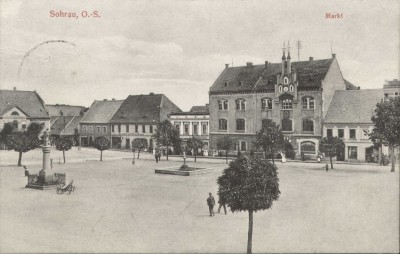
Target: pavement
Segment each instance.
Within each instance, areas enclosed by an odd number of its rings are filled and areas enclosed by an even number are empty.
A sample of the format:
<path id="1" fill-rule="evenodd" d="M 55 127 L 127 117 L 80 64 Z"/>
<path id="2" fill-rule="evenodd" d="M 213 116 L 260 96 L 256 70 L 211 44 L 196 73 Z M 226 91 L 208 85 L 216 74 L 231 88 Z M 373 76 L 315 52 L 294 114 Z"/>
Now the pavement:
<path id="1" fill-rule="evenodd" d="M 0 253 L 41 253 L 96 252 L 107 253 L 114 252 L 165 253 L 232 253 L 245 252 L 247 244 L 248 214 L 244 212 L 221 214 L 209 217 L 206 201 L 209 191 L 216 195 L 218 187 L 216 181 L 226 166 L 225 161 L 200 158 L 197 163 L 187 160 L 190 166 L 214 168 L 209 174 L 188 177 L 155 174 L 153 169 L 182 165 L 182 158 L 171 158 L 167 162 L 163 156 L 160 163 L 156 163 L 150 154 L 144 154 L 132 165 L 130 153 L 114 151 L 104 151 L 103 163 L 99 161 L 100 152 L 94 149 L 71 150 L 66 153 L 68 163 L 54 164 L 54 171 L 67 172 L 67 181 L 73 179 L 77 189 L 71 194 L 57 195 L 55 191 L 41 191 L 24 188 L 26 181 L 22 168 L 15 166 L 18 153 L 10 151 L 0 151 Z M 281 195 L 270 210 L 257 212 L 254 217 L 253 252 L 395 252 L 399 252 L 399 172 L 391 173 L 389 166 L 379 167 L 372 165 L 353 165 L 339 164 L 327 172 L 321 164 L 303 163 L 278 163 Z M 24 153 L 23 162 L 33 171 L 40 170 L 40 150 Z M 52 151 L 52 157 L 57 158 L 61 152 Z"/>

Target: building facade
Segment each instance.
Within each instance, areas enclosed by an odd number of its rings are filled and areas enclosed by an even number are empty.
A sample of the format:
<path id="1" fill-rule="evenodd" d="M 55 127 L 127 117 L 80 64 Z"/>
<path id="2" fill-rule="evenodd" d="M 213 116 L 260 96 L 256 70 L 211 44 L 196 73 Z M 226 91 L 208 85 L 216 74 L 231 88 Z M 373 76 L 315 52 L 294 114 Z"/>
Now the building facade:
<path id="1" fill-rule="evenodd" d="M 44 102 L 36 91 L 20 91 L 15 88 L 12 90 L 0 90 L 0 130 L 2 129 L 5 123 L 11 123 L 15 130 L 23 131 L 26 130 L 30 123 L 35 122 L 43 125 L 43 131 L 50 128 L 50 117 L 48 112 L 45 107 Z"/>
<path id="2" fill-rule="evenodd" d="M 208 104 L 205 106 L 193 106 L 190 111 L 186 112 L 173 113 L 169 115 L 169 119 L 174 126 L 178 129 L 180 133 L 180 137 L 182 138 L 183 145 L 185 145 L 188 139 L 192 137 L 197 137 L 202 140 L 204 145 L 203 150 L 203 155 L 208 155 L 209 145 L 209 106 Z"/>
<path id="3" fill-rule="evenodd" d="M 102 100 L 95 100 L 92 104 L 87 112 L 83 117 L 79 124 L 80 142 L 82 146 L 93 146 L 96 137 L 103 136 L 111 142 L 111 126 L 110 121 L 111 119 L 123 103 L 123 100 L 114 100 L 116 99 L 109 100 L 106 99 Z"/>
<path id="4" fill-rule="evenodd" d="M 137 138 L 145 138 L 148 142 L 149 147 L 145 150 L 150 150 L 156 146 L 153 136 L 159 122 L 166 120 L 168 120 L 168 115 L 177 112 L 182 112 L 179 108 L 163 94 L 157 94 L 151 93 L 147 95 L 131 95 L 126 98 L 111 120 L 111 129 L 112 143 L 114 148 L 131 149 L 132 141 Z"/>
<path id="5" fill-rule="evenodd" d="M 236 67 L 227 66 L 211 87 L 209 92 L 210 104 L 210 145 L 212 149 L 218 149 L 217 140 L 227 134 L 235 140 L 235 150 L 243 152 L 248 152 L 256 149 L 254 145 L 256 132 L 261 129 L 264 120 L 269 119 L 280 125 L 286 140 L 290 142 L 298 156 L 302 152 L 311 156 L 317 156 L 319 141 L 323 134 L 323 121 L 335 90 L 347 90 L 346 82 L 343 78 L 335 54 L 331 59 L 315 60 L 310 57 L 309 61 L 291 62 L 290 51 L 286 57 L 284 49 L 281 63 L 273 63 L 265 62 L 265 65 L 254 65 L 248 62 L 246 66 Z"/>
<path id="6" fill-rule="evenodd" d="M 396 98 L 400 97 L 400 81 L 396 79 L 395 79 L 391 81 L 387 81 L 386 79 L 384 86 L 383 85 L 384 94 L 385 98 Z"/>

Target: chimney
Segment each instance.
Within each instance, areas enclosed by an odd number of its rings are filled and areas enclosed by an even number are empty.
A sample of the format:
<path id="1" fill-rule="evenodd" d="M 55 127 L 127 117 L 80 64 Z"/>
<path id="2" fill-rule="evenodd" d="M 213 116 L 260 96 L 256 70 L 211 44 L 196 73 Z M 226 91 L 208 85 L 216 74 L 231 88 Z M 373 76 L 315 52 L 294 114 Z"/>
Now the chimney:
<path id="1" fill-rule="evenodd" d="M 154 95 L 154 92 L 150 92 L 150 95 Z"/>
<path id="2" fill-rule="evenodd" d="M 309 59 L 309 61 L 313 61 L 314 58 L 310 56 Z"/>
<path id="3" fill-rule="evenodd" d="M 103 99 L 103 101 L 107 101 L 107 99 Z"/>
<path id="4" fill-rule="evenodd" d="M 358 90 L 360 90 L 360 86 L 358 86 Z"/>
<path id="5" fill-rule="evenodd" d="M 112 101 L 115 101 L 115 98 L 112 98 Z"/>
<path id="6" fill-rule="evenodd" d="M 229 68 L 229 64 L 225 64 L 225 69 Z"/>
<path id="7" fill-rule="evenodd" d="M 267 61 L 265 61 L 265 68 L 267 69 L 269 62 Z"/>
<path id="8" fill-rule="evenodd" d="M 332 54 L 332 58 L 335 58 L 336 56 L 336 54 Z"/>
<path id="9" fill-rule="evenodd" d="M 16 87 L 13 87 L 13 90 L 16 91 Z"/>
<path id="10" fill-rule="evenodd" d="M 248 62 L 246 63 L 247 67 L 249 67 L 253 66 L 253 63 L 252 62 Z"/>

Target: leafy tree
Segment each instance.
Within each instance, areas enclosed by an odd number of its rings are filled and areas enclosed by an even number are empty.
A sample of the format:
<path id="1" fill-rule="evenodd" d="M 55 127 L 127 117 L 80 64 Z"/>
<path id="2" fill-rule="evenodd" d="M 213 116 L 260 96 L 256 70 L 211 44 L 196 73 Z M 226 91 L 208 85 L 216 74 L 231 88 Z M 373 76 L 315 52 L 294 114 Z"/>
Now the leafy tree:
<path id="1" fill-rule="evenodd" d="M 336 156 L 338 152 L 344 148 L 346 146 L 345 145 L 342 139 L 337 137 L 325 137 L 321 139 L 321 141 L 319 145 L 319 150 L 329 156 L 331 165 L 331 169 L 333 169 L 333 167 L 332 158 Z"/>
<path id="2" fill-rule="evenodd" d="M 223 137 L 217 140 L 217 148 L 223 150 L 225 150 L 226 159 L 226 163 L 228 163 L 227 156 L 228 158 L 228 152 L 231 148 L 233 144 L 234 141 L 233 140 L 229 135 L 224 135 Z"/>
<path id="3" fill-rule="evenodd" d="M 230 162 L 229 167 L 224 170 L 222 176 L 219 177 L 217 181 L 219 187 L 218 192 L 220 199 L 224 200 L 232 212 L 241 211 L 248 211 L 249 217 L 248 240 L 247 253 L 252 253 L 252 248 L 253 218 L 253 213 L 262 210 L 270 209 L 274 201 L 278 200 L 280 195 L 279 184 L 279 180 L 277 171 L 277 167 L 266 160 L 263 160 L 254 156 L 250 157 L 245 157 L 245 156 Z"/>
<path id="4" fill-rule="evenodd" d="M 290 142 L 286 141 L 285 142 L 283 146 L 283 149 L 287 158 L 294 159 L 295 157 L 295 153 L 293 147 Z"/>
<path id="5" fill-rule="evenodd" d="M 96 148 L 101 151 L 100 161 L 102 161 L 102 153 L 105 149 L 106 150 L 110 149 L 110 146 L 111 144 L 109 140 L 102 136 L 100 136 L 95 138 L 94 143 L 95 148 Z"/>
<path id="6" fill-rule="evenodd" d="M 195 163 L 197 158 L 198 149 L 202 149 L 204 145 L 203 141 L 200 138 L 193 136 L 187 140 L 187 145 L 189 149 L 193 149 L 195 158 Z"/>
<path id="7" fill-rule="evenodd" d="M 272 155 L 272 161 L 274 165 L 274 154 L 283 146 L 284 142 L 284 137 L 282 132 L 277 124 L 270 119 L 266 119 L 268 120 L 265 120 L 263 126 L 256 134 L 256 141 L 255 143 L 257 148 L 261 148 L 263 149 L 265 158 L 267 158 L 267 154 L 269 151 Z"/>
<path id="8" fill-rule="evenodd" d="M 0 141 L 4 144 L 6 149 L 8 149 L 8 138 L 12 133 L 14 130 L 14 128 L 12 124 L 10 123 L 5 123 L 2 130 L 0 132 Z"/>
<path id="9" fill-rule="evenodd" d="M 391 172 L 395 172 L 395 165 L 396 161 L 395 154 L 395 148 L 400 146 L 400 98 L 389 98 L 389 99 L 377 104 L 375 110 L 375 115 L 371 119 L 374 125 L 372 132 L 368 133 L 370 140 L 375 144 L 383 144 L 389 146 L 391 154 Z M 399 151 L 399 159 L 400 157 L 400 149 Z M 399 169 L 400 171 L 400 164 Z"/>
<path id="10" fill-rule="evenodd" d="M 138 149 L 138 153 L 137 157 L 139 160 L 139 157 L 141 150 L 147 147 L 148 147 L 148 143 L 147 139 L 143 138 L 135 138 L 132 142 L 132 148 Z"/>
<path id="11" fill-rule="evenodd" d="M 160 122 L 157 126 L 157 128 L 153 136 L 156 139 L 157 143 L 167 147 L 167 159 L 168 161 L 169 147 L 174 146 L 172 147 L 180 146 L 181 141 L 179 133 L 179 131 L 170 121 L 166 120 L 162 122 Z"/>
<path id="12" fill-rule="evenodd" d="M 34 149 L 40 146 L 39 134 L 42 130 L 43 129 L 43 125 L 36 123 L 31 123 L 28 127 L 28 128 L 26 132 L 22 132 L 20 131 L 14 132 L 8 136 L 8 147 L 19 153 L 18 164 L 18 166 L 21 166 L 22 158 L 22 153 L 24 153 Z"/>
<path id="13" fill-rule="evenodd" d="M 73 144 L 73 140 L 71 138 L 67 137 L 63 137 L 58 139 L 57 138 L 55 145 L 56 145 L 56 149 L 60 151 L 63 151 L 63 160 L 65 164 L 65 151 L 66 151 L 70 150 Z"/>

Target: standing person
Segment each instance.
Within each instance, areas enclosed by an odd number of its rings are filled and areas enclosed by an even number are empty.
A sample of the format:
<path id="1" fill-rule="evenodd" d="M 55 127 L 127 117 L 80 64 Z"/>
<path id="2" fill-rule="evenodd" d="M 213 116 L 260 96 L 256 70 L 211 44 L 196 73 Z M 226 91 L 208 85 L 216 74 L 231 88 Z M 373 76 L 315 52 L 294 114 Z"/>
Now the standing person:
<path id="1" fill-rule="evenodd" d="M 219 207 L 217 212 L 220 213 L 221 207 L 223 207 L 225 215 L 227 214 L 226 207 L 226 202 L 223 198 L 219 197 L 218 204 L 219 202 Z"/>
<path id="2" fill-rule="evenodd" d="M 211 192 L 210 191 L 209 196 L 207 199 L 207 204 L 209 207 L 210 217 L 213 216 L 214 216 L 214 212 L 213 209 L 215 205 L 215 201 L 214 197 L 213 197 Z"/>
<path id="3" fill-rule="evenodd" d="M 161 155 L 162 155 L 161 151 L 158 151 L 157 156 L 158 157 L 158 161 L 162 160 L 161 159 Z"/>
<path id="4" fill-rule="evenodd" d="M 157 149 L 155 153 L 156 164 L 157 162 L 158 164 L 159 156 L 159 150 Z"/>

